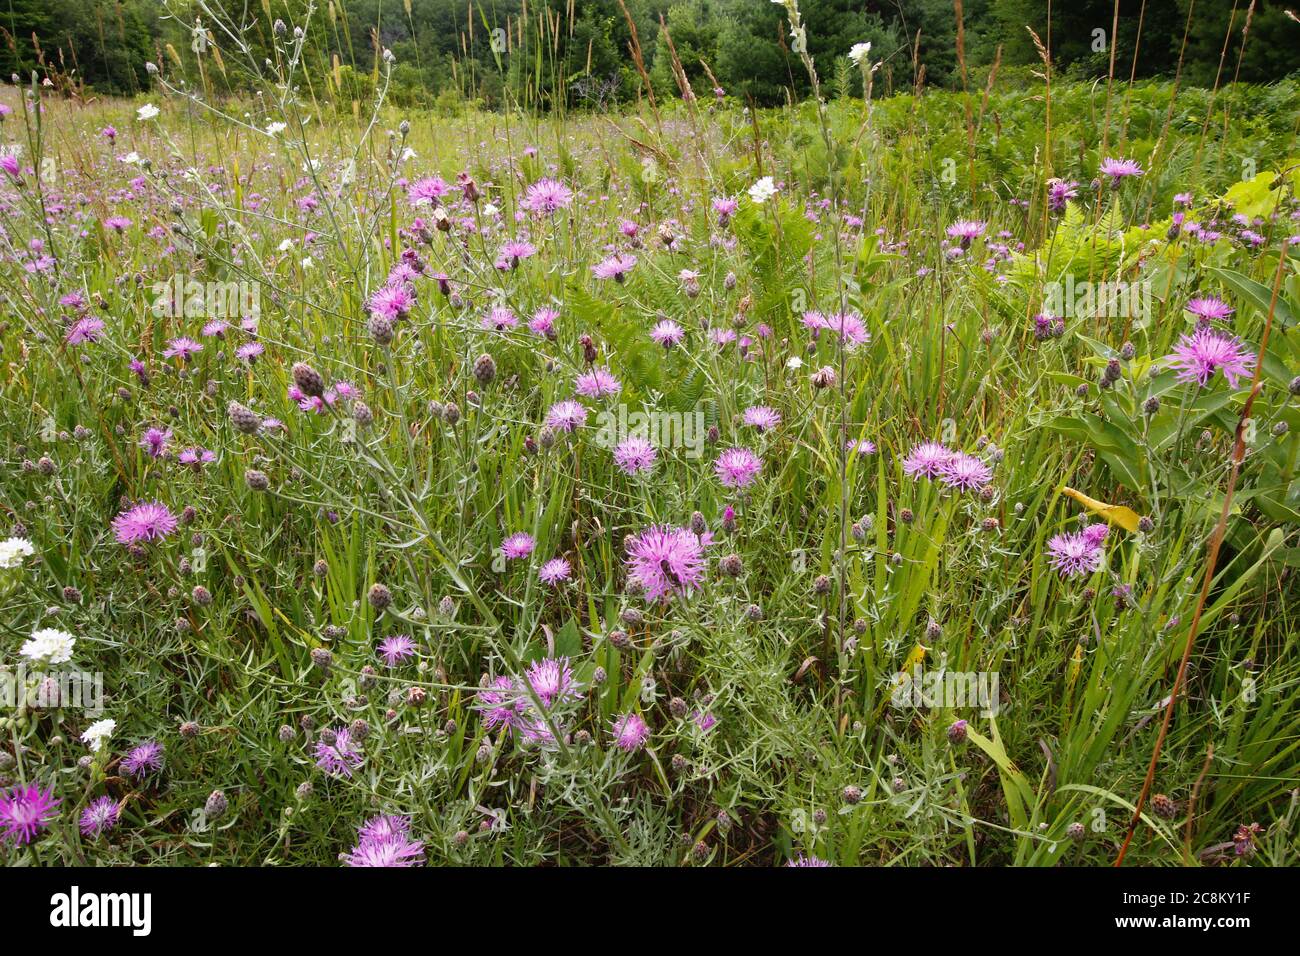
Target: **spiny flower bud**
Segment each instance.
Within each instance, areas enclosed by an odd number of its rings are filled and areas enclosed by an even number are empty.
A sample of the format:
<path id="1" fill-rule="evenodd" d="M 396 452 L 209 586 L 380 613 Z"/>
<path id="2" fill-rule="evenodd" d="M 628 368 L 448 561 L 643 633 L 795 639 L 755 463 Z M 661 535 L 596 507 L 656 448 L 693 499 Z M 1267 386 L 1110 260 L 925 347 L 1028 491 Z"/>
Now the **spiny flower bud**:
<path id="1" fill-rule="evenodd" d="M 367 596 L 369 603 L 377 610 L 382 611 L 391 605 L 392 601 L 392 597 L 391 593 L 387 587 L 380 583 L 376 583 L 371 586 Z"/>
<path id="2" fill-rule="evenodd" d="M 473 368 L 475 378 L 480 384 L 485 386 L 491 383 L 496 377 L 496 368 L 495 361 L 489 353 L 483 353 L 475 360 Z"/>
<path id="3" fill-rule="evenodd" d="M 812 374 L 811 381 L 815 388 L 822 389 L 834 387 L 837 381 L 837 375 L 834 369 L 830 366 L 823 366 L 817 370 Z"/>
<path id="4" fill-rule="evenodd" d="M 305 395 L 311 397 L 321 397 L 324 392 L 324 383 L 320 374 L 311 366 L 304 362 L 296 362 L 292 368 L 292 377 L 297 388 Z"/>
<path id="5" fill-rule="evenodd" d="M 254 469 L 248 469 L 245 473 L 245 480 L 247 485 L 251 490 L 260 492 L 268 490 L 269 486 L 269 478 L 264 472 Z"/>
<path id="6" fill-rule="evenodd" d="M 215 820 L 224 815 L 228 808 L 228 801 L 223 791 L 219 790 L 214 790 L 206 800 L 204 808 L 204 815 L 209 820 Z"/>
<path id="7" fill-rule="evenodd" d="M 960 719 L 951 724 L 947 731 L 947 735 L 950 742 L 954 744 L 960 743 L 966 740 L 968 729 L 968 723 L 965 719 Z"/>
<path id="8" fill-rule="evenodd" d="M 255 434 L 261 426 L 261 421 L 250 409 L 236 401 L 231 401 L 227 409 L 228 415 L 236 430 L 245 434 Z"/>
<path id="9" fill-rule="evenodd" d="M 373 314 L 368 321 L 368 329 L 375 342 L 381 346 L 386 346 L 392 343 L 394 336 L 394 328 L 392 320 L 385 315 Z"/>

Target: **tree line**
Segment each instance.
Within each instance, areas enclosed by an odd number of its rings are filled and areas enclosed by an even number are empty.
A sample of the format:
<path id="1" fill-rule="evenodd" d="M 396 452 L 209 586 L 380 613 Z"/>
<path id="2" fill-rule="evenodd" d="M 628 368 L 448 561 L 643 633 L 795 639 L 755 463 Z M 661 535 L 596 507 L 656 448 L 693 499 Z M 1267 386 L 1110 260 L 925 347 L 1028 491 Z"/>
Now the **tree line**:
<path id="1" fill-rule="evenodd" d="M 247 64 L 227 56 L 219 81 L 236 93 L 275 44 L 275 24 L 306 29 L 308 67 L 319 69 L 343 100 L 372 96 L 383 49 L 396 57 L 389 94 L 402 106 L 445 105 L 472 100 L 490 108 L 518 100 L 542 107 L 604 108 L 645 95 L 646 79 L 657 96 L 680 96 L 685 83 L 696 97 L 733 96 L 758 105 L 773 105 L 809 92 L 781 5 L 761 0 L 316 0 L 309 19 L 309 0 L 225 0 L 230 24 L 250 49 Z M 926 85 L 951 88 L 980 85 L 995 66 L 1011 77 L 1042 69 L 1040 44 L 1048 49 L 1056 74 L 1083 80 L 1113 72 L 1122 79 L 1180 75 L 1186 84 L 1208 86 L 1218 81 L 1271 82 L 1297 69 L 1300 28 L 1281 3 L 1255 0 L 1122 0 L 1109 0 L 1080 0 L 1054 4 L 1049 26 L 1044 0 L 800 0 L 810 51 L 827 83 L 840 82 L 840 92 L 862 92 L 846 56 L 853 44 L 870 41 L 876 91 L 886 93 Z M 230 47 L 199 4 L 166 0 L 0 0 L 0 73 L 29 79 L 33 71 L 74 92 L 131 95 L 148 89 L 147 62 L 200 78 L 192 50 L 197 30 Z"/>

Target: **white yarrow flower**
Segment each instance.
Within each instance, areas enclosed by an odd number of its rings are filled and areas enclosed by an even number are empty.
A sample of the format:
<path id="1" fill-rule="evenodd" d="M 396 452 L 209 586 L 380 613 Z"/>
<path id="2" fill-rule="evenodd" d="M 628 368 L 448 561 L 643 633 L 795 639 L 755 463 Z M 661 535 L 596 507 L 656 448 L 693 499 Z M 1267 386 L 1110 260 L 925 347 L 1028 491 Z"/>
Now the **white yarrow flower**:
<path id="1" fill-rule="evenodd" d="M 33 662 L 51 665 L 65 663 L 71 659 L 76 640 L 72 634 L 53 628 L 36 630 L 20 649 L 20 654 Z"/>
<path id="2" fill-rule="evenodd" d="M 106 718 L 93 723 L 81 736 L 81 740 L 87 744 L 92 752 L 98 753 L 102 748 L 104 743 L 113 733 L 116 727 L 116 720 Z"/>
<path id="3" fill-rule="evenodd" d="M 281 122 L 273 122 L 267 125 L 266 131 L 268 135 L 273 137 L 283 132 L 287 127 L 285 123 Z"/>
<path id="4" fill-rule="evenodd" d="M 13 568 L 21 566 L 23 559 L 34 554 L 35 550 L 30 541 L 25 538 L 17 537 L 12 537 L 0 542 L 0 568 Z"/>
<path id="5" fill-rule="evenodd" d="M 764 204 L 776 194 L 777 190 L 772 176 L 765 176 L 758 180 L 749 188 L 748 193 L 752 201 L 757 204 Z"/>
<path id="6" fill-rule="evenodd" d="M 149 103 L 144 105 L 137 110 L 138 119 L 143 121 L 155 118 L 160 114 L 159 108 L 153 104 Z"/>

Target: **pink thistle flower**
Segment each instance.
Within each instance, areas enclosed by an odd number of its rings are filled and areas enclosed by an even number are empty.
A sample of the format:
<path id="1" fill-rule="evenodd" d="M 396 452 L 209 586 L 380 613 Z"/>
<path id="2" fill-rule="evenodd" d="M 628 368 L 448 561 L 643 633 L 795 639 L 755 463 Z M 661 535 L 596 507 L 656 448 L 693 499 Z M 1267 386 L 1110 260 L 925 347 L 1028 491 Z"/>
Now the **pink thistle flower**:
<path id="1" fill-rule="evenodd" d="M 715 472 L 723 486 L 738 489 L 744 489 L 754 482 L 762 467 L 762 460 L 753 452 L 747 448 L 739 447 L 726 450 L 719 456 L 714 465 Z"/>
<path id="2" fill-rule="evenodd" d="M 701 733 L 708 733 L 717 723 L 717 718 L 709 712 L 695 711 L 692 715 L 692 721 Z"/>
<path id="3" fill-rule="evenodd" d="M 499 331 L 503 331 L 508 328 L 512 329 L 518 326 L 518 320 L 512 311 L 504 307 L 497 306 L 492 308 L 489 314 L 482 319 L 482 327 Z"/>
<path id="4" fill-rule="evenodd" d="M 508 263 L 512 268 L 518 266 L 520 261 L 528 258 L 536 254 L 537 248 L 530 242 L 519 240 L 513 240 L 504 244 L 499 257 Z"/>
<path id="5" fill-rule="evenodd" d="M 950 238 L 957 240 L 963 248 L 970 246 L 974 239 L 982 235 L 987 227 L 987 223 L 983 221 L 959 219 L 946 228 L 946 235 Z"/>
<path id="6" fill-rule="evenodd" d="M 521 203 L 524 208 L 539 214 L 549 215 L 561 209 L 567 208 L 571 205 L 574 195 L 571 189 L 561 182 L 550 178 L 543 178 L 529 186 Z"/>
<path id="7" fill-rule="evenodd" d="M 155 501 L 140 503 L 125 511 L 111 522 L 118 542 L 125 545 L 160 540 L 175 531 L 178 524 L 177 519 L 164 504 Z"/>
<path id="8" fill-rule="evenodd" d="M 1200 387 L 1206 386 L 1216 370 L 1221 370 L 1230 387 L 1236 388 L 1240 377 L 1250 375 L 1255 363 L 1255 354 L 1246 351 L 1241 341 L 1234 336 L 1208 328 L 1200 328 L 1192 333 L 1181 336 L 1171 355 L 1165 358 L 1170 366 L 1179 370 L 1177 380 L 1187 383 L 1194 382 Z"/>
<path id="9" fill-rule="evenodd" d="M 161 770 L 163 765 L 164 757 L 164 747 L 155 741 L 150 740 L 141 743 L 130 751 L 123 759 L 120 765 L 122 771 L 132 777 L 140 778 Z"/>
<path id="10" fill-rule="evenodd" d="M 554 335 L 554 324 L 560 315 L 554 308 L 542 307 L 535 312 L 528 325 L 530 331 L 537 335 L 549 338 Z"/>
<path id="11" fill-rule="evenodd" d="M 537 545 L 532 536 L 524 532 L 518 532 L 507 537 L 501 545 L 501 553 L 509 560 L 524 558 L 531 554 Z"/>
<path id="12" fill-rule="evenodd" d="M 415 296 L 405 283 L 390 283 L 375 291 L 368 301 L 367 306 L 371 314 L 393 321 L 406 317 L 414 306 L 416 302 Z"/>
<path id="13" fill-rule="evenodd" d="M 1069 181 L 1057 179 L 1051 179 L 1048 184 L 1048 205 L 1050 210 L 1059 213 L 1065 209 L 1069 201 L 1077 198 L 1078 183 L 1074 181 Z"/>
<path id="14" fill-rule="evenodd" d="M 43 790 L 34 784 L 17 785 L 7 793 L 0 795 L 0 840 L 16 845 L 25 845 L 30 843 L 57 817 L 56 808 L 62 801 L 53 797 L 53 787 Z"/>
<path id="15" fill-rule="evenodd" d="M 580 689 L 574 677 L 568 656 L 559 658 L 547 658 L 534 662 L 527 670 L 525 676 L 530 688 L 548 710 L 559 703 L 581 699 Z"/>
<path id="16" fill-rule="evenodd" d="M 350 778 L 354 770 L 360 767 L 364 760 L 365 754 L 355 743 L 348 728 L 341 727 L 323 736 L 316 742 L 315 753 L 317 766 L 332 776 Z"/>
<path id="17" fill-rule="evenodd" d="M 378 646 L 377 651 L 378 655 L 383 658 L 387 666 L 392 668 L 397 666 L 403 661 L 415 655 L 416 644 L 410 636 L 403 634 L 396 634 L 384 638 Z"/>
<path id="18" fill-rule="evenodd" d="M 94 839 L 116 827 L 120 812 L 120 806 L 113 798 L 106 796 L 101 796 L 89 804 L 81 813 L 79 819 L 79 827 L 84 837 Z"/>
<path id="19" fill-rule="evenodd" d="M 576 380 L 575 389 L 579 395 L 589 398 L 600 398 L 604 396 L 617 394 L 621 389 L 621 383 L 605 368 L 598 367 L 588 372 L 579 375 Z"/>
<path id="20" fill-rule="evenodd" d="M 1212 321 L 1223 321 L 1233 314 L 1234 309 L 1222 300 L 1215 297 L 1198 297 L 1190 300 L 1185 307 L 1185 310 L 1207 324 Z"/>
<path id="21" fill-rule="evenodd" d="M 514 680 L 506 675 L 496 678 L 491 684 L 475 693 L 475 707 L 482 712 L 484 726 L 490 730 L 500 726 L 507 731 L 513 727 L 520 702 L 520 691 Z"/>
<path id="22" fill-rule="evenodd" d="M 785 867 L 832 867 L 831 863 L 818 857 L 810 855 L 808 856 L 801 854 L 796 858 L 785 863 Z"/>
<path id="23" fill-rule="evenodd" d="M 409 204 L 413 207 L 430 206 L 436 206 L 444 195 L 450 190 L 450 186 L 438 176 L 433 176 L 420 179 L 411 184 L 407 191 Z"/>
<path id="24" fill-rule="evenodd" d="M 412 839 L 409 831 L 410 823 L 407 818 L 394 815 L 380 815 L 369 819 L 358 831 L 358 845 L 343 858 L 348 867 L 393 867 L 408 868 L 423 864 L 425 860 L 424 844 L 420 841 Z"/>
<path id="25" fill-rule="evenodd" d="M 630 255 L 615 254 L 603 260 L 592 267 L 592 271 L 597 279 L 613 279 L 617 282 L 622 283 L 627 275 L 637 263 L 637 257 Z"/>
<path id="26" fill-rule="evenodd" d="M 769 406 L 754 406 L 746 409 L 743 414 L 743 420 L 745 424 L 764 432 L 777 428 L 781 423 L 781 414 Z"/>
<path id="27" fill-rule="evenodd" d="M 614 719 L 611 732 L 615 746 L 629 753 L 634 752 L 642 747 L 650 735 L 650 729 L 642 717 L 634 712 L 630 712 Z"/>
<path id="28" fill-rule="evenodd" d="M 169 341 L 163 355 L 168 358 L 177 357 L 187 360 L 202 351 L 203 346 L 191 338 L 185 337 L 178 337 Z"/>
<path id="29" fill-rule="evenodd" d="M 149 428 L 142 436 L 139 442 L 140 447 L 151 457 L 157 459 L 163 457 L 173 436 L 172 429 L 162 430 L 155 428 Z"/>
<path id="30" fill-rule="evenodd" d="M 1049 558 L 1062 577 L 1072 577 L 1094 573 L 1100 566 L 1103 555 L 1101 541 L 1097 539 L 1095 533 L 1090 536 L 1086 530 L 1078 533 L 1066 532 L 1056 535 L 1049 540 L 1047 547 Z M 1104 535 L 1106 525 L 1101 525 Z"/>
<path id="31" fill-rule="evenodd" d="M 624 472 L 629 475 L 634 475 L 639 472 L 648 471 L 653 467 L 657 457 L 657 451 L 649 441 L 638 435 L 631 435 L 618 445 L 613 452 L 616 465 Z"/>
<path id="32" fill-rule="evenodd" d="M 1144 175 L 1144 171 L 1135 160 L 1127 159 L 1115 159 L 1107 157 L 1100 163 L 1099 173 L 1110 178 L 1112 187 L 1117 187 L 1123 179 L 1131 177 L 1140 177 Z"/>
<path id="33" fill-rule="evenodd" d="M 914 478 L 937 478 L 955 453 L 942 444 L 935 442 L 925 442 L 914 447 L 902 464 L 904 473 Z"/>
<path id="34" fill-rule="evenodd" d="M 185 448 L 177 456 L 178 463 L 189 466 L 196 471 L 201 470 L 202 465 L 216 461 L 216 454 L 210 450 L 198 446 Z"/>
<path id="35" fill-rule="evenodd" d="M 85 316 L 78 319 L 69 326 L 65 339 L 69 345 L 78 345 L 88 342 L 98 342 L 105 325 L 104 321 L 94 316 Z"/>
<path id="36" fill-rule="evenodd" d="M 586 423 L 588 412 L 586 408 L 578 402 L 570 400 L 566 400 L 553 404 L 547 414 L 546 421 L 547 426 L 558 431 L 569 433 Z"/>
<path id="37" fill-rule="evenodd" d="M 939 472 L 939 477 L 945 485 L 963 491 L 977 491 L 985 487 L 992 478 L 992 468 L 978 457 L 960 453 L 956 453 L 944 463 Z"/>
<path id="38" fill-rule="evenodd" d="M 545 584 L 552 586 L 557 586 L 571 577 L 572 569 L 569 561 L 563 557 L 558 557 L 547 561 L 543 564 L 538 573 L 539 579 Z"/>
<path id="39" fill-rule="evenodd" d="M 651 330 L 650 336 L 653 341 L 666 348 L 670 348 L 681 343 L 685 337 L 685 333 L 681 326 L 674 321 L 665 319 L 658 322 Z"/>
<path id="40" fill-rule="evenodd" d="M 701 587 L 705 564 L 704 553 L 705 541 L 689 529 L 666 526 L 653 526 L 632 537 L 627 546 L 628 553 L 629 581 L 644 591 L 646 599 L 652 602 L 667 598 L 671 594 L 685 596 Z"/>
<path id="41" fill-rule="evenodd" d="M 853 440 L 846 441 L 846 451 L 862 455 L 867 455 L 874 454 L 877 449 L 875 444 L 869 440 L 865 439 Z"/>

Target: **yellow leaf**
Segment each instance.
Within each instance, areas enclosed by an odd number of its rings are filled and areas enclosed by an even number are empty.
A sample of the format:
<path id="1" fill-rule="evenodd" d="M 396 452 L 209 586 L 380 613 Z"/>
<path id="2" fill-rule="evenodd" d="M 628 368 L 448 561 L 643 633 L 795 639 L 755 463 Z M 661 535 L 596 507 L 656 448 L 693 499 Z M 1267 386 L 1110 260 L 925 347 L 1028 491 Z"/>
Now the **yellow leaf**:
<path id="1" fill-rule="evenodd" d="M 895 678 L 895 685 L 901 684 L 905 680 L 910 679 L 913 671 L 922 665 L 928 649 L 918 642 L 910 652 L 900 671 Z"/>
<path id="2" fill-rule="evenodd" d="M 1081 667 L 1083 656 L 1083 646 L 1081 643 L 1076 646 L 1069 665 L 1067 687 L 1072 690 L 1074 684 L 1078 677 Z"/>
<path id="3" fill-rule="evenodd" d="M 1130 533 L 1137 531 L 1140 518 L 1138 514 L 1126 506 L 1108 504 L 1089 497 L 1074 489 L 1067 486 L 1061 489 L 1062 493 L 1079 502 L 1093 512 L 1109 522 L 1117 524 Z"/>

